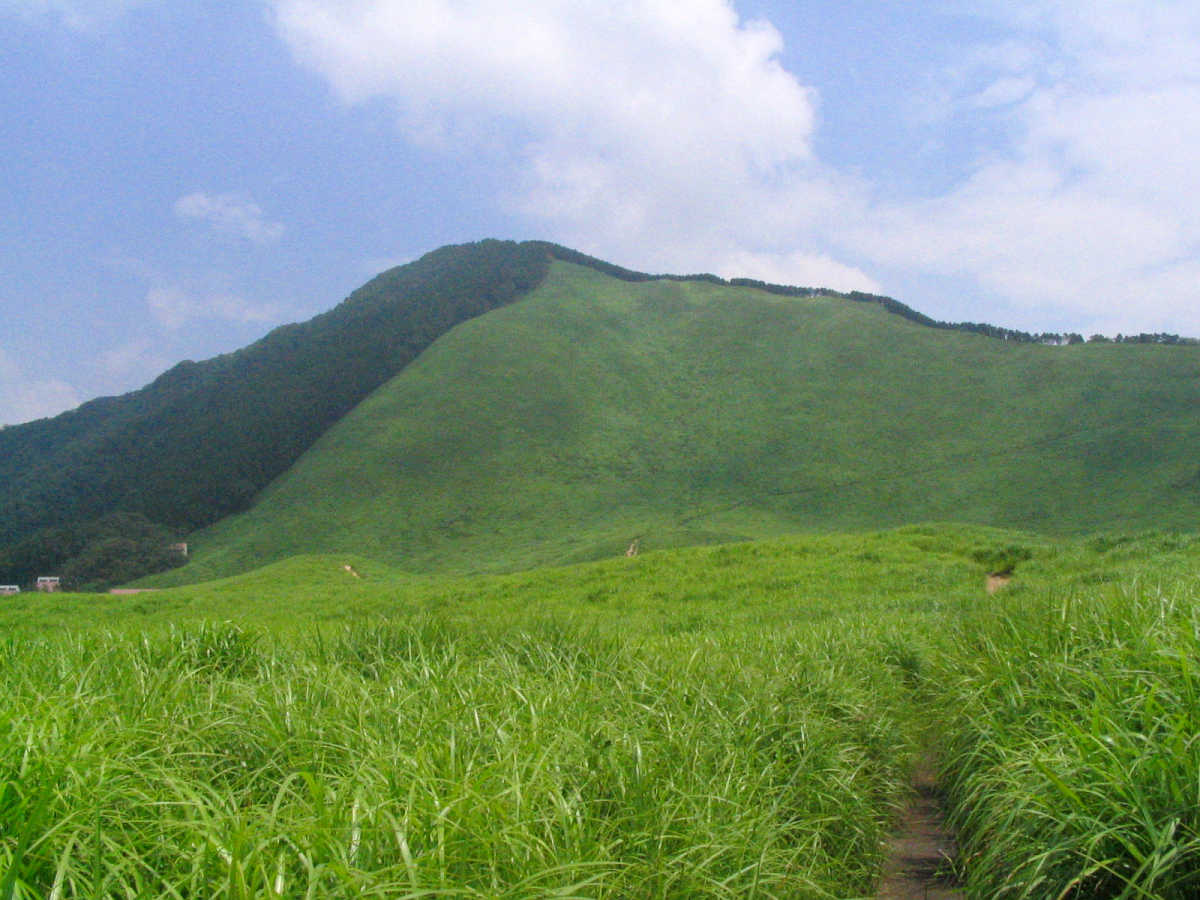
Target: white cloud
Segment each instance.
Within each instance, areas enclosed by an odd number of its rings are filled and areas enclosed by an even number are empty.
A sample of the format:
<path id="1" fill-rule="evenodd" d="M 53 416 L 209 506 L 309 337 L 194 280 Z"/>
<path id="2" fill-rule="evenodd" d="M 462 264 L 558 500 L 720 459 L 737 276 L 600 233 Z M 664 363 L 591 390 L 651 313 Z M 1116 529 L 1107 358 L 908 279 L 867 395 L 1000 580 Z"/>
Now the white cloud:
<path id="1" fill-rule="evenodd" d="M 778 253 L 781 267 L 797 254 L 816 257 L 829 252 L 811 234 L 853 185 L 820 169 L 811 150 L 817 111 L 816 95 L 780 65 L 781 35 L 765 21 L 743 22 L 726 0 L 636 0 L 530 0 L 516 5 L 495 0 L 435 0 L 422 4 L 381 0 L 274 0 L 276 24 L 298 59 L 327 78 L 343 99 L 352 103 L 382 98 L 394 104 L 401 129 L 410 140 L 444 150 L 464 145 L 472 155 L 484 148 L 497 167 L 496 183 L 510 185 L 503 205 L 565 242 L 635 267 L 691 270 L 738 249 L 764 258 Z M 793 243 L 779 241 L 778 223 L 787 223 Z"/>
<path id="2" fill-rule="evenodd" d="M 879 283 L 858 269 L 839 262 L 826 255 L 797 252 L 758 253 L 739 251 L 729 254 L 719 262 L 715 273 L 727 278 L 746 277 L 777 284 L 832 288 L 842 291 L 860 291 L 879 294 L 882 290 Z"/>
<path id="3" fill-rule="evenodd" d="M 935 195 L 898 197 L 882 171 L 849 174 L 813 154 L 818 98 L 780 65 L 781 36 L 766 22 L 742 22 L 728 0 L 627 0 L 529 0 L 516 6 L 496 0 L 273 0 L 276 25 L 300 62 L 324 76 L 347 103 L 381 99 L 393 104 L 405 137 L 436 149 L 490 154 L 507 207 L 562 242 L 652 272 L 717 268 L 724 273 L 880 291 L 881 271 L 911 283 L 949 285 L 936 305 L 948 316 L 981 319 L 980 299 L 998 298 L 1038 319 L 1077 322 L 1079 331 L 1104 323 L 1119 330 L 1178 330 L 1200 335 L 1200 205 L 1200 7 L 1190 1 L 982 0 L 974 13 L 993 16 L 994 43 L 962 46 L 952 64 L 930 76 L 936 88 L 912 107 L 932 146 L 971 133 L 979 154 L 957 183 Z M 921 308 L 928 298 L 910 295 L 904 299 Z"/>
<path id="4" fill-rule="evenodd" d="M 0 424 L 16 424 L 54 415 L 77 406 L 82 402 L 77 390 L 70 384 L 60 379 L 38 379 L 29 377 L 11 356 L 0 349 Z"/>
<path id="5" fill-rule="evenodd" d="M 278 240 L 284 232 L 284 226 L 277 222 L 268 221 L 258 203 L 233 194 L 212 195 L 201 192 L 195 192 L 179 198 L 174 205 L 175 214 L 183 219 L 205 221 L 221 233 L 242 238 L 258 244 L 266 244 Z"/>
<path id="6" fill-rule="evenodd" d="M 231 294 L 221 293 L 207 295 L 195 293 L 175 285 L 156 285 L 147 292 L 146 300 L 152 315 L 159 324 L 169 330 L 177 330 L 195 320 L 218 320 L 249 324 L 275 322 L 280 314 L 279 308 L 269 304 L 257 304 Z"/>
<path id="7" fill-rule="evenodd" d="M 969 177 L 942 196 L 879 205 L 844 234 L 845 245 L 878 262 L 966 280 L 1014 304 L 1068 315 L 1082 327 L 1115 330 L 1180 330 L 1200 335 L 1200 210 L 1193 200 L 1200 192 L 1200 7 L 1176 3 L 1067 4 L 1055 1 L 1020 5 L 1019 12 L 1055 38 L 1049 53 L 1042 37 L 1031 38 L 1027 53 L 994 54 L 1008 66 L 983 92 L 962 94 L 955 116 L 968 117 L 967 109 L 1017 103 L 1004 113 L 1011 149 L 983 157 Z"/>
<path id="8" fill-rule="evenodd" d="M 643 141 L 642 153 L 679 158 L 680 151 L 694 151 L 709 159 L 731 154 L 766 170 L 808 156 L 813 114 L 811 96 L 774 59 L 781 47 L 781 36 L 766 23 L 740 24 L 732 7 L 720 0 L 699 0 L 684 6 L 670 0 L 616 3 L 593 0 L 532 0 L 517 5 L 490 0 L 434 0 L 420 5 L 389 0 L 275 0 L 277 23 L 300 59 L 326 76 L 349 102 L 382 96 L 394 100 L 410 136 L 433 139 L 505 118 L 536 130 L 535 144 L 588 142 L 597 157 L 620 150 L 631 140 Z"/>

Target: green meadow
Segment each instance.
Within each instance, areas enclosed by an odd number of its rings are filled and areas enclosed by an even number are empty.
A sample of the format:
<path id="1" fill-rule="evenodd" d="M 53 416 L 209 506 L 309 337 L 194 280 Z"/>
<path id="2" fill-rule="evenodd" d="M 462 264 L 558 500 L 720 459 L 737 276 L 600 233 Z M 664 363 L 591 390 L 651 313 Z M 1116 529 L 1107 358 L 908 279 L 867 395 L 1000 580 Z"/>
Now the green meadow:
<path id="1" fill-rule="evenodd" d="M 1162 533 L 1055 539 L 976 526 L 926 526 L 856 534 L 820 534 L 656 552 L 506 575 L 439 577 L 406 574 L 358 555 L 301 556 L 232 578 L 136 595 L 22 595 L 0 603 L 0 898 L 141 897 L 870 898 L 918 755 L 936 758 L 961 844 L 960 869 L 970 897 L 1194 897 L 1200 889 L 1200 749 L 1200 617 L 1194 604 L 1200 537 Z M 988 572 L 1012 568 L 1012 580 L 994 595 L 984 589 Z"/>

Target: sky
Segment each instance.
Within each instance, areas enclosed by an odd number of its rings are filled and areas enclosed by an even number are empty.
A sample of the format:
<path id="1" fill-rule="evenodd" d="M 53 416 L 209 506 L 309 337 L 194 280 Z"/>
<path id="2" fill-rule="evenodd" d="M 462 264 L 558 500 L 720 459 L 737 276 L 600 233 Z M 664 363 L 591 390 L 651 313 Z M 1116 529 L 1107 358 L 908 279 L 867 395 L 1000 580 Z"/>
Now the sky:
<path id="1" fill-rule="evenodd" d="M 332 307 L 371 276 L 445 244 L 491 238 L 550 240 L 641 271 L 715 274 L 890 295 L 935 318 L 1042 331 L 1200 333 L 1200 3 L 1171 0 L 923 0 L 243 0 L 0 0 L 0 424 L 17 424 L 140 387 L 180 360 L 210 358 Z"/>

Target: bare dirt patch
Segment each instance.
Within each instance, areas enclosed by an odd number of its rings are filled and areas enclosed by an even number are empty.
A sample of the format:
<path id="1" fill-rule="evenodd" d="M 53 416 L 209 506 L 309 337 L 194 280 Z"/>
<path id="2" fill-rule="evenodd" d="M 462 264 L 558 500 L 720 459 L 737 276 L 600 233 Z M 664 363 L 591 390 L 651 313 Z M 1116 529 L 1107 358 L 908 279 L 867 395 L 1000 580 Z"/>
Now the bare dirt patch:
<path id="1" fill-rule="evenodd" d="M 1005 587 L 1011 582 L 1012 578 L 1011 574 L 999 573 L 992 573 L 987 576 L 986 587 L 987 593 L 991 595 L 996 593 Z"/>
<path id="2" fill-rule="evenodd" d="M 890 842 L 889 857 L 884 869 L 884 876 L 876 895 L 876 900 L 962 900 L 965 896 L 954 876 L 952 866 L 956 848 L 954 838 L 946 828 L 932 763 L 926 759 L 920 762 L 914 775 L 914 797 L 902 816 L 898 830 Z"/>

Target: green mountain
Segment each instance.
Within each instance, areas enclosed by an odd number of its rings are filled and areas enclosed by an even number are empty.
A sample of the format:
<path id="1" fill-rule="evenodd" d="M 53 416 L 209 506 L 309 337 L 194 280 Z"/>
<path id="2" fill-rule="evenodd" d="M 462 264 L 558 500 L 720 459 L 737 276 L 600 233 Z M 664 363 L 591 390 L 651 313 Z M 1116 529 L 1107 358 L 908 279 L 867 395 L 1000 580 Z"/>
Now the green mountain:
<path id="1" fill-rule="evenodd" d="M 925 520 L 952 520 L 1052 532 L 1193 527 L 1200 512 L 1200 348 L 1096 342 L 1059 347 L 928 326 L 881 304 L 802 292 L 800 296 L 711 280 L 629 280 L 556 258 L 538 287 L 519 300 L 459 324 L 337 422 L 245 511 L 194 534 L 194 561 L 156 580 L 166 584 L 230 574 L 303 552 L 338 552 L 370 557 L 413 572 L 506 570 L 620 554 L 636 542 L 643 549 L 768 536 L 804 529 L 861 529 Z"/>
<path id="2" fill-rule="evenodd" d="M 333 423 L 422 352 L 435 339 L 460 322 L 513 300 L 543 279 L 553 247 L 547 244 L 488 241 L 438 250 L 409 265 L 382 273 L 333 309 L 305 323 L 282 326 L 243 350 L 203 362 L 182 362 L 143 389 L 120 397 L 98 399 L 57 417 L 0 430 L 0 582 L 20 582 L 103 550 L 101 545 L 130 540 L 129 522 L 137 522 L 137 534 L 182 534 L 246 507 L 259 491 L 284 471 Z M 163 543 L 157 536 L 138 552 L 153 558 Z"/>
<path id="3" fill-rule="evenodd" d="M 1047 348 L 1046 338 L 986 325 L 938 323 L 889 298 L 784 287 L 708 276 L 653 276 L 629 271 L 549 243 L 486 241 L 443 249 L 376 277 L 327 314 L 277 330 L 243 350 L 203 362 L 183 362 L 139 392 L 97 400 L 53 419 L 0 430 L 0 582 L 22 582 L 54 570 L 79 585 L 113 583 L 181 562 L 163 548 L 197 528 L 198 559 L 177 577 L 231 572 L 300 551 L 358 549 L 413 570 L 490 570 L 621 553 L 635 540 L 648 547 L 770 535 L 800 527 L 871 527 L 929 517 L 1058 530 L 1192 523 L 1200 477 L 1186 452 L 1195 426 L 1195 349 L 1166 334 L 1137 337 L 1156 346 L 1102 343 Z"/>

